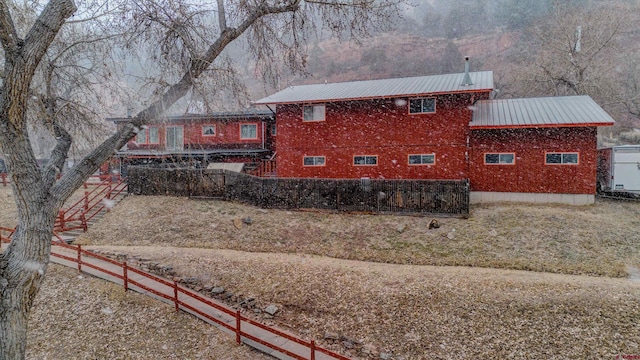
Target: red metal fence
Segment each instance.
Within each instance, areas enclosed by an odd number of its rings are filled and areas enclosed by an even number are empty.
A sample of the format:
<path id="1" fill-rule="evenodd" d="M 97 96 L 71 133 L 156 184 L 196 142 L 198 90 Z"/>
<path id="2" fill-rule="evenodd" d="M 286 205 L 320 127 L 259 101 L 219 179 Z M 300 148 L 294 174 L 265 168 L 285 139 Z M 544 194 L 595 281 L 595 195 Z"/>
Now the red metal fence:
<path id="1" fill-rule="evenodd" d="M 54 229 L 59 232 L 80 229 L 87 231 L 87 223 L 91 220 L 103 210 L 109 207 L 109 201 L 123 193 L 127 189 L 127 185 L 119 176 L 115 175 L 112 177 L 110 176 L 101 181 L 89 181 L 97 178 L 93 177 L 88 181 L 84 183 L 84 188 L 87 189 L 91 186 L 95 187 L 90 191 L 85 191 L 84 196 L 64 210 L 60 210 L 56 220 Z"/>
<path id="2" fill-rule="evenodd" d="M 3 186 L 7 186 L 9 183 L 9 178 L 7 173 L 2 172 L 1 174 L 0 172 L 0 182 Z"/>
<path id="3" fill-rule="evenodd" d="M 188 312 L 210 323 L 214 323 L 235 334 L 237 343 L 249 340 L 249 344 L 253 342 L 298 360 L 313 360 L 321 356 L 326 359 L 350 360 L 349 358 L 316 345 L 314 340 L 307 341 L 268 326 L 242 315 L 240 310 L 234 310 L 179 285 L 174 281 L 170 281 L 132 267 L 128 267 L 126 262 L 122 263 L 83 249 L 79 246 L 68 245 L 63 242 L 53 242 L 51 256 L 64 260 L 72 264 L 61 264 L 73 267 L 76 263 L 79 271 L 88 268 L 108 275 L 110 281 L 122 284 L 126 292 L 130 289 L 156 297 L 175 306 L 176 311 L 181 310 Z M 61 251 L 55 251 L 56 247 L 73 251 L 66 254 Z M 276 343 L 295 343 L 285 347 Z M 259 337 L 260 332 L 269 336 Z M 137 280 L 131 277 L 137 274 Z M 94 261 L 84 259 L 88 257 Z"/>

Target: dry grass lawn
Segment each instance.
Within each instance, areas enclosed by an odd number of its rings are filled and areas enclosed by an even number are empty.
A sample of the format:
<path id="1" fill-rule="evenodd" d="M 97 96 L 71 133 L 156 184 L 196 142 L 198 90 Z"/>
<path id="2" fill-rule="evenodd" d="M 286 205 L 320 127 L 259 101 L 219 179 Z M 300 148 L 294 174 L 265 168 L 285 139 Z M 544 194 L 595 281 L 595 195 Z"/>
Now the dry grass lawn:
<path id="1" fill-rule="evenodd" d="M 202 284 L 220 286 L 236 295 L 231 300 L 255 297 L 258 309 L 274 303 L 282 309 L 274 318 L 265 320 L 356 358 L 368 358 L 363 350 L 345 348 L 343 342 L 324 339 L 326 333 L 335 333 L 357 341 L 378 360 L 382 351 L 395 359 L 613 359 L 617 355 L 640 355 L 640 284 L 625 278 L 628 266 L 640 266 L 640 203 L 602 202 L 592 206 L 495 205 L 474 207 L 470 219 L 442 218 L 440 229 L 427 230 L 428 218 L 404 216 L 337 214 L 268 210 L 217 201 L 197 201 L 181 198 L 132 196 L 123 201 L 78 241 L 96 250 L 145 258 L 174 268 L 180 277 L 197 277 Z M 109 319 L 101 309 L 106 307 L 118 314 L 128 313 L 132 319 L 156 302 L 126 294 L 110 285 L 104 285 L 112 290 L 88 290 L 89 306 L 72 306 L 77 319 L 87 313 L 83 329 L 77 332 L 95 348 L 79 358 L 103 358 L 109 348 L 98 339 L 127 331 L 112 324 L 100 331 L 98 325 Z M 183 317 L 158 304 L 156 323 L 141 322 L 154 330 L 145 334 L 153 345 L 147 347 L 132 341 L 121 347 L 156 359 L 172 353 L 178 358 L 199 358 L 202 348 L 239 350 L 231 341 L 204 336 L 195 353 L 187 353 L 187 347 L 196 346 L 184 332 L 197 325 L 180 325 Z M 43 326 L 29 341 L 39 351 L 32 358 L 72 358 L 56 352 L 61 346 L 44 347 L 43 341 L 30 340 L 44 334 L 48 326 L 59 332 L 70 327 L 62 310 L 44 310 L 45 315 L 34 315 L 31 328 Z M 45 298 L 46 289 L 39 295 L 38 306 L 51 303 L 56 308 L 69 308 L 69 299 L 57 304 L 55 298 L 69 292 L 77 298 L 86 291 L 76 291 L 76 274 L 51 269 L 45 288 L 60 282 L 58 293 Z M 254 352 L 248 355 L 217 355 L 218 359 L 259 358 Z M 190 341 L 184 347 L 163 338 Z M 251 226 L 238 221 L 251 217 Z M 116 303 L 102 304 L 115 298 Z"/>

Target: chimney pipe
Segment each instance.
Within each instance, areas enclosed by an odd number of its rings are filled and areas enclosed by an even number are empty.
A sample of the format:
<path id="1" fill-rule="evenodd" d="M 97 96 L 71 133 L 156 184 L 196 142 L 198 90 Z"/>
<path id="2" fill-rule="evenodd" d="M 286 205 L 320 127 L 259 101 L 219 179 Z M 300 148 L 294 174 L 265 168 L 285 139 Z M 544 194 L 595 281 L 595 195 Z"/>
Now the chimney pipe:
<path id="1" fill-rule="evenodd" d="M 469 56 L 465 56 L 465 71 L 463 80 L 461 84 L 461 86 L 468 86 L 473 85 L 473 83 L 470 77 L 470 69 Z"/>

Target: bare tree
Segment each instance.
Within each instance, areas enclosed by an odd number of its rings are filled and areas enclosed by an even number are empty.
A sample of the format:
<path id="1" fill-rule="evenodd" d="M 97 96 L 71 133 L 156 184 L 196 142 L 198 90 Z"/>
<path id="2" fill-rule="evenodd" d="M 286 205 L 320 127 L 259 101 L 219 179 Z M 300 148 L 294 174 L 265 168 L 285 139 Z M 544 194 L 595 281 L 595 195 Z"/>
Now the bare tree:
<path id="1" fill-rule="evenodd" d="M 11 2 L 0 0 L 0 40 L 4 54 L 4 74 L 0 90 L 0 147 L 8 165 L 18 212 L 18 225 L 11 244 L 0 256 L 0 359 L 23 359 L 25 352 L 28 315 L 48 265 L 55 215 L 65 201 L 97 168 L 120 148 L 146 123 L 158 117 L 193 88 L 199 78 L 207 76 L 230 43 L 242 37 L 247 39 L 247 51 L 253 55 L 260 73 L 267 79 L 277 80 L 278 72 L 274 64 L 281 62 L 294 69 L 303 69 L 306 55 L 305 39 L 313 34 L 316 24 L 340 37 L 359 37 L 376 27 L 385 26 L 390 18 L 398 16 L 398 5 L 403 0 L 325 0 L 321 1 L 283 0 L 265 0 L 217 1 L 212 4 L 193 5 L 186 1 L 160 0 L 132 0 L 125 3 L 116 18 L 132 28 L 125 40 L 131 47 L 144 43 L 163 67 L 164 81 L 156 83 L 148 106 L 94 149 L 58 180 L 57 175 L 69 153 L 73 138 L 63 119 L 68 115 L 52 99 L 57 99 L 69 80 L 61 76 L 54 79 L 53 72 L 47 70 L 55 61 L 51 62 L 52 52 L 63 55 L 64 51 L 52 51 L 54 44 L 77 10 L 74 0 L 52 0 L 41 9 L 36 19 L 15 19 L 19 15 Z M 49 162 L 41 168 L 37 165 L 28 134 L 28 115 L 34 92 L 41 94 L 36 96 L 44 105 L 56 142 Z M 44 81 L 44 88 L 34 86 L 38 76 L 52 76 L 51 81 Z M 312 14 L 324 20 L 319 24 L 309 20 Z M 92 28 L 99 29 L 104 19 L 97 19 Z M 28 29 L 18 29 L 18 24 L 29 24 Z M 91 71 L 84 78 L 90 78 Z"/>

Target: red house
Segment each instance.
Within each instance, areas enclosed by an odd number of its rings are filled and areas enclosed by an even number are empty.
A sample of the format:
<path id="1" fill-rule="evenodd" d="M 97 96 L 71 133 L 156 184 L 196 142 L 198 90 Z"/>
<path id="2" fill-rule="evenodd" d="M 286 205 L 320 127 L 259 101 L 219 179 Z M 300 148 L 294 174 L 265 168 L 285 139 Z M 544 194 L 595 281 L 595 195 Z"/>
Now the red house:
<path id="1" fill-rule="evenodd" d="M 193 115 L 173 116 L 157 120 L 139 131 L 117 155 L 131 164 L 173 162 L 185 162 L 194 163 L 204 167 L 211 162 L 259 162 L 272 156 L 275 145 L 275 115 L 269 111 L 245 111 L 243 112 L 229 112 L 200 115 Z M 107 120 L 120 124 L 131 120 L 130 118 L 112 118 Z"/>
<path id="2" fill-rule="evenodd" d="M 297 86 L 290 87 L 254 103 L 260 105 L 276 105 L 278 142 L 277 173 L 278 177 L 309 178 L 432 179 L 470 179 L 473 202 L 506 201 L 561 202 L 579 204 L 594 202 L 596 175 L 596 126 L 613 125 L 613 120 L 587 96 L 534 99 L 492 100 L 493 72 L 467 72 L 458 74 Z"/>

